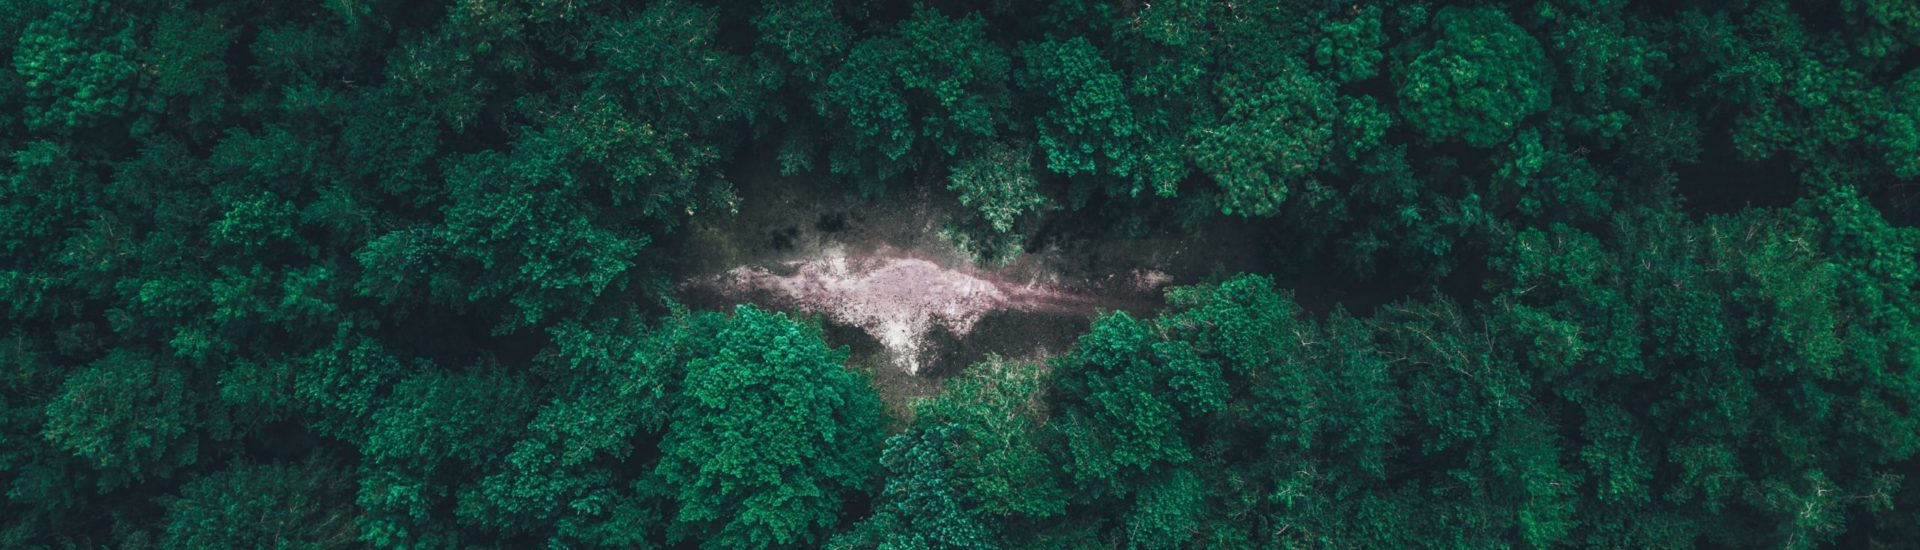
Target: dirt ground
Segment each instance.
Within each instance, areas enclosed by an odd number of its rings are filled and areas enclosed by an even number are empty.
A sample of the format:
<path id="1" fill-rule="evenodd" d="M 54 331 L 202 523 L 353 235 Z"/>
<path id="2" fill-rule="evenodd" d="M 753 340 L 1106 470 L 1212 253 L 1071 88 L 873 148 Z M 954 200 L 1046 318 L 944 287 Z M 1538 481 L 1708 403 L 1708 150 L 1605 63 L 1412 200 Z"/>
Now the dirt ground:
<path id="1" fill-rule="evenodd" d="M 1193 228 L 1142 237 L 1116 237 L 1097 216 L 1083 213 L 1030 225 L 1026 251 L 1004 267 L 984 268 L 940 234 L 942 228 L 963 220 L 968 211 L 930 184 L 880 197 L 861 198 L 850 189 L 794 184 L 774 174 L 749 174 L 738 185 L 742 201 L 736 216 L 699 216 L 672 245 L 682 303 L 698 309 L 723 309 L 747 302 L 822 319 L 829 345 L 850 347 L 850 365 L 873 376 L 876 387 L 896 413 L 904 413 L 908 399 L 937 393 L 941 380 L 990 355 L 1037 362 L 1069 349 L 1097 314 L 1115 310 L 1148 317 L 1162 305 L 1161 292 L 1167 286 L 1203 282 L 1236 272 L 1262 270 L 1261 256 L 1253 245 L 1260 235 L 1242 228 Z"/>

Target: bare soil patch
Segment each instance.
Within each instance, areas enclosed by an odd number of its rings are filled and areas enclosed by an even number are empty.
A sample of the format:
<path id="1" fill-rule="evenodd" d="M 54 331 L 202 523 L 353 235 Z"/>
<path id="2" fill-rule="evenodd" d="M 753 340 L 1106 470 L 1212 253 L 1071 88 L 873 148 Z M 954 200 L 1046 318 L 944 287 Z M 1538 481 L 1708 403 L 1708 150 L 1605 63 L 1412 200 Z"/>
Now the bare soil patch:
<path id="1" fill-rule="evenodd" d="M 1113 222 L 1088 213 L 1050 218 L 1046 224 L 1030 224 L 1025 253 L 1004 267 L 984 268 L 941 235 L 943 229 L 963 222 L 970 213 L 932 183 L 883 197 L 865 197 L 827 185 L 790 183 L 774 174 L 741 175 L 743 201 L 736 216 L 701 216 L 666 244 L 682 302 L 696 309 L 726 309 L 743 302 L 820 318 L 830 344 L 849 346 L 851 366 L 869 373 L 883 397 L 904 417 L 907 398 L 935 394 L 944 377 L 994 355 L 1014 360 L 1040 361 L 1069 349 L 1097 314 L 1113 310 L 1148 316 L 1161 307 L 1165 286 L 1197 283 L 1240 271 L 1267 271 L 1256 243 L 1261 234 L 1243 227 L 1169 229 L 1142 236 L 1120 236 Z"/>
<path id="2" fill-rule="evenodd" d="M 859 328 L 888 352 L 895 367 L 916 375 L 945 354 L 935 347 L 948 348 L 970 341 L 977 324 L 990 313 L 1085 318 L 1103 309 L 1152 307 L 1152 298 L 1170 278 L 1158 271 L 1136 271 L 1123 278 L 1102 284 L 1053 280 L 1017 280 L 997 271 L 980 271 L 961 266 L 944 266 L 919 257 L 870 253 L 850 255 L 841 247 L 829 247 L 813 258 L 785 262 L 778 271 L 768 266 L 747 265 L 689 283 L 724 299 L 756 302 L 781 308 L 819 314 L 840 325 Z M 936 331 L 943 331 L 949 338 L 936 341 Z M 1020 336 L 1002 333 L 996 340 Z"/>

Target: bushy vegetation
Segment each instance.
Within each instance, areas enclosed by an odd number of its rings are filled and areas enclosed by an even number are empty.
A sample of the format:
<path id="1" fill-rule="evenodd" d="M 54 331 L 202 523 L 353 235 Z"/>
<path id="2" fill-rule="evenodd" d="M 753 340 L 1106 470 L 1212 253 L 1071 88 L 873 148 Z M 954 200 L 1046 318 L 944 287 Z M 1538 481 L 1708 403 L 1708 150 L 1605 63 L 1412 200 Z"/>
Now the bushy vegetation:
<path id="1" fill-rule="evenodd" d="M 722 548 L 1899 547 L 1920 534 L 1920 264 L 1920 9 L 1907 0 L 1654 2 L 1587 0 L 1342 2 L 1205 0 L 1011 2 L 466 0 L 291 2 L 13 0 L 0 15 L 0 276 L 0 547 L 226 548 L 681 547 Z M 1356 285 L 1416 289 L 1376 307 L 1311 311 L 1295 303 L 1285 274 L 1243 274 L 1172 290 L 1158 315 L 1105 314 L 1069 350 L 1040 365 L 993 359 L 957 375 L 906 419 L 889 419 L 869 383 L 810 321 L 746 306 L 731 312 L 690 311 L 674 299 L 667 250 L 691 222 L 729 216 L 755 197 L 731 180 L 755 162 L 795 180 L 875 197 L 927 190 L 968 214 L 944 231 L 1002 260 L 1050 215 L 1176 230 L 1230 217 L 1275 228 L 1260 254 Z"/>

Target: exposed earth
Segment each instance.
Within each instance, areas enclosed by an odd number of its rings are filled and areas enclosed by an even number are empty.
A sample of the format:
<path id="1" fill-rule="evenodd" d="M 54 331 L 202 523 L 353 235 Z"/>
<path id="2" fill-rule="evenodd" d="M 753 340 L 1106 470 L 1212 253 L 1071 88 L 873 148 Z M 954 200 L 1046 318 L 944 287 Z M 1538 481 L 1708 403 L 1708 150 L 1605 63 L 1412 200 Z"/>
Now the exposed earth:
<path id="1" fill-rule="evenodd" d="M 870 373 L 883 396 L 897 408 L 909 397 L 934 394 L 945 377 L 991 356 L 1034 362 L 1068 350 L 1098 313 L 1116 310 L 1147 317 L 1161 306 L 1166 286 L 1203 282 L 1223 273 L 1272 270 L 1257 247 L 1258 229 L 1241 226 L 1192 228 L 1128 237 L 1115 236 L 1114 223 L 1087 212 L 1070 218 L 1057 212 L 1043 224 L 1030 222 L 1022 235 L 1026 250 L 1005 266 L 984 267 L 942 232 L 965 222 L 968 211 L 926 181 L 911 191 L 878 198 L 860 198 L 851 191 L 823 191 L 819 185 L 787 185 L 778 175 L 758 174 L 737 178 L 749 182 L 737 215 L 697 217 L 672 253 L 681 302 L 697 309 L 728 309 L 743 302 L 821 319 L 829 344 L 850 347 L 850 365 Z"/>
<path id="2" fill-rule="evenodd" d="M 726 298 L 821 315 L 836 323 L 861 329 L 885 350 L 896 367 L 915 375 L 941 356 L 933 339 L 935 330 L 943 330 L 955 342 L 965 342 L 983 318 L 997 312 L 1042 316 L 1089 317 L 1101 309 L 1143 309 L 1153 307 L 1153 297 L 1170 278 L 1159 271 L 1137 270 L 1117 279 L 1095 282 L 1062 282 L 1059 278 L 1014 280 L 999 272 L 942 266 L 930 260 L 900 255 L 848 255 L 842 246 L 833 246 L 813 258 L 786 262 L 778 267 L 741 266 L 712 277 L 693 280 L 692 285 Z"/>

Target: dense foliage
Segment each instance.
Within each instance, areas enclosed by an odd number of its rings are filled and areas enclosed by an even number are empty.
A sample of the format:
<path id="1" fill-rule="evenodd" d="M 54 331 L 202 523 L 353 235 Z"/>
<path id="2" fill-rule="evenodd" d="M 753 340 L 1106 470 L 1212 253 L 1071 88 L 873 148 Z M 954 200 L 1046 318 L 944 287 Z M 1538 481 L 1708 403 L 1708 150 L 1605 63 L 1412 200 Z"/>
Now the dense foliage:
<path id="1" fill-rule="evenodd" d="M 1344 2 L 1187 0 L 1018 2 L 461 0 L 294 2 L 6 0 L 0 12 L 0 266 L 0 547 L 516 547 L 1181 548 L 1358 547 L 1895 547 L 1920 537 L 1920 150 L 1920 9 L 1905 0 L 1666 2 L 1586 0 Z M 907 418 L 888 418 L 870 384 L 812 321 L 745 306 L 731 313 L 691 311 L 674 300 L 665 249 L 693 219 L 729 216 L 752 197 L 731 179 L 770 171 L 869 196 L 930 192 L 971 216 L 952 232 L 1005 259 L 1050 216 L 1100 220 L 1103 232 L 1252 219 L 1274 231 L 1260 250 L 1296 272 L 1240 275 L 1172 290 L 1158 316 L 1109 313 L 1047 364 L 989 360 L 951 378 Z M 1306 272 L 1400 292 L 1378 307 L 1308 311 L 1283 286 Z"/>

